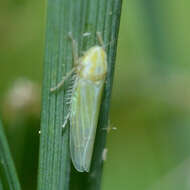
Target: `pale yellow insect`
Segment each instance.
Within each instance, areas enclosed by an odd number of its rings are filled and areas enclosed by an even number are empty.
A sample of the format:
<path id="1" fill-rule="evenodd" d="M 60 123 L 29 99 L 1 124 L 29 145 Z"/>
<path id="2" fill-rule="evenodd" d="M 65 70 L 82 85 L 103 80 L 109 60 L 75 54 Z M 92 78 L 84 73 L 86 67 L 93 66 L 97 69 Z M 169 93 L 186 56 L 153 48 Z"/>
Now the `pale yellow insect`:
<path id="1" fill-rule="evenodd" d="M 81 58 L 78 58 L 76 49 L 76 42 L 72 38 L 74 61 L 75 65 L 73 69 L 67 74 L 63 81 L 61 81 L 56 87 L 51 89 L 51 92 L 61 87 L 66 79 L 67 79 L 74 71 L 76 75 L 73 86 L 72 91 L 70 102 L 70 111 L 65 122 L 64 122 L 63 126 L 64 128 L 69 118 L 70 122 L 70 149 L 71 157 L 74 167 L 80 172 L 89 171 L 90 169 L 91 162 L 98 120 L 101 102 L 104 84 L 107 71 L 107 56 L 103 46 L 103 42 L 98 32 L 98 38 L 101 44 L 101 46 L 96 45 L 87 50 Z"/>

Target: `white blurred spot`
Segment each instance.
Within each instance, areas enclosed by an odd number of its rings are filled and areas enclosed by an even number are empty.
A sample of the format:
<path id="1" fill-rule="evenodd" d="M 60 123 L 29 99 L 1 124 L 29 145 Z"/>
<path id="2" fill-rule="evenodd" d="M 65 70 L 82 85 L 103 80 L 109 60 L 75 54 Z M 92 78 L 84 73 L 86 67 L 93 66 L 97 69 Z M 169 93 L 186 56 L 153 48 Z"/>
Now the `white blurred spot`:
<path id="1" fill-rule="evenodd" d="M 85 32 L 84 34 L 83 32 L 83 37 L 87 37 L 91 35 L 91 33 L 89 32 Z"/>
<path id="2" fill-rule="evenodd" d="M 35 83 L 27 79 L 23 78 L 18 78 L 8 90 L 5 94 L 3 102 L 3 110 L 4 118 L 10 121 L 10 120 L 14 121 L 15 119 L 22 118 L 27 115 L 29 116 L 34 115 L 38 117 L 39 117 L 40 113 L 40 90 L 39 86 Z"/>

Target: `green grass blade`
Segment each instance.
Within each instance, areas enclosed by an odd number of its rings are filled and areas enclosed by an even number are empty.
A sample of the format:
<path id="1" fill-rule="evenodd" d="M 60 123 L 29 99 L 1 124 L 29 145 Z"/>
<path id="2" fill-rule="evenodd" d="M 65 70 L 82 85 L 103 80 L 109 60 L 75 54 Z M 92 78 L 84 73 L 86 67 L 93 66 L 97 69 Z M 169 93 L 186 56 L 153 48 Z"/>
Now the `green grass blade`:
<path id="1" fill-rule="evenodd" d="M 17 174 L 15 168 L 11 155 L 6 137 L 4 133 L 3 127 L 1 121 L 0 122 L 0 189 L 5 190 L 19 190 L 21 189 Z"/>
<path id="2" fill-rule="evenodd" d="M 69 136 L 69 129 L 68 127 L 63 131 L 61 127 L 68 111 L 68 107 L 65 100 L 65 89 L 68 89 L 69 83 L 65 83 L 65 87 L 54 93 L 50 93 L 50 88 L 55 86 L 72 67 L 72 54 L 71 43 L 68 38 L 68 33 L 71 32 L 73 37 L 78 43 L 79 54 L 98 43 L 96 36 L 96 32 L 101 32 L 106 48 L 108 55 L 108 65 L 109 65 L 106 85 L 103 100 L 95 147 L 95 151 L 90 174 L 87 175 L 77 174 L 77 179 L 82 178 L 90 183 L 83 185 L 81 181 L 79 183 L 74 180 L 77 184 L 85 189 L 99 189 L 100 185 L 102 169 L 102 157 L 101 155 L 105 145 L 107 131 L 100 129 L 108 126 L 108 119 L 109 105 L 112 85 L 115 59 L 121 7 L 121 0 L 52 0 L 48 0 L 47 5 L 47 16 L 46 39 L 45 51 L 44 72 L 42 104 L 42 112 L 40 146 L 39 174 L 38 179 L 38 190 L 50 190 L 54 189 L 59 190 L 65 190 L 69 189 L 70 171 Z M 72 182 L 75 176 L 71 175 L 71 188 L 74 188 Z M 84 37 L 83 33 L 90 34 L 90 35 Z M 95 179 L 93 174 L 97 175 Z"/>

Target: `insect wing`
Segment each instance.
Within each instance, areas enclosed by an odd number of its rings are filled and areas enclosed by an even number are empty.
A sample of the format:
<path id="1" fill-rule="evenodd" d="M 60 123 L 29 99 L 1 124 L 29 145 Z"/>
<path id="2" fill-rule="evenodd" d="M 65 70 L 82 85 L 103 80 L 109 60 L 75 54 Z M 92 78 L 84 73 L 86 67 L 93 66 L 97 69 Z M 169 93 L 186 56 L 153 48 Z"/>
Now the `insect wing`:
<path id="1" fill-rule="evenodd" d="M 70 131 L 70 149 L 72 161 L 76 169 L 81 172 L 89 172 L 90 166 L 92 156 L 95 137 L 98 119 L 102 93 L 103 89 L 104 80 L 96 82 L 82 79 L 83 78 L 79 78 L 76 83 L 72 97 L 71 109 L 70 126 L 71 124 Z"/>

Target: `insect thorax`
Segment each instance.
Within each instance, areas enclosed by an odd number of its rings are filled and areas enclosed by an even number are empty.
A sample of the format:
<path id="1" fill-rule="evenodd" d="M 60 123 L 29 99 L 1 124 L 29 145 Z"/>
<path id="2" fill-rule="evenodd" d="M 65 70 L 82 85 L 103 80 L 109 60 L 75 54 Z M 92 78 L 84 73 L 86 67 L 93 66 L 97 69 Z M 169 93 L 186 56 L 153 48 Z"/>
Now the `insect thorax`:
<path id="1" fill-rule="evenodd" d="M 80 60 L 78 73 L 80 77 L 89 80 L 96 81 L 103 80 L 105 77 L 107 70 L 107 59 L 105 51 L 102 47 L 98 46 L 94 46 L 88 50 Z"/>

